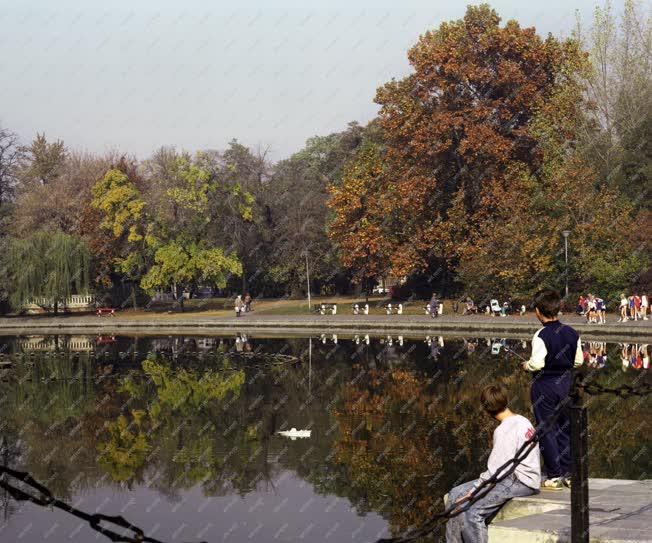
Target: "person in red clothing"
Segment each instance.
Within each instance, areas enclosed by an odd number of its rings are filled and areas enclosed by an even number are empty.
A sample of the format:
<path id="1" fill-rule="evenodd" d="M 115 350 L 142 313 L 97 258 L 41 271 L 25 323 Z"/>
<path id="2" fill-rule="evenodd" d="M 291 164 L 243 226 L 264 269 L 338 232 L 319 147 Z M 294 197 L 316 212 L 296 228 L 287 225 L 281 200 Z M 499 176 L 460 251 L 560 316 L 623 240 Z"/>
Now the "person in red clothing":
<path id="1" fill-rule="evenodd" d="M 641 299 L 637 292 L 635 293 L 633 297 L 634 313 L 634 320 L 638 320 L 638 319 L 641 315 Z"/>

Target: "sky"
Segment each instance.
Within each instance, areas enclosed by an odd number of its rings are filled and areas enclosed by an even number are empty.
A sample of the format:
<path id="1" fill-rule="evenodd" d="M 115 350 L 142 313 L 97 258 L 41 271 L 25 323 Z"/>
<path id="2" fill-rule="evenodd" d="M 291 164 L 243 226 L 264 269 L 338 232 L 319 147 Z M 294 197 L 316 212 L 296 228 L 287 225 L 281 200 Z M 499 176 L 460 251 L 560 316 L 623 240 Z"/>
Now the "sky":
<path id="1" fill-rule="evenodd" d="M 301 148 L 307 138 L 343 130 L 351 120 L 364 124 L 374 117 L 379 107 L 373 101 L 376 88 L 393 78 L 400 78 L 411 72 L 406 53 L 420 35 L 444 21 L 462 17 L 468 2 L 452 0 L 329 0 L 224 2 L 219 0 L 141 0 L 101 2 L 94 0 L 0 0 L 0 125 L 18 134 L 24 144 L 43 131 L 49 140 L 62 139 L 68 148 L 99 153 L 110 150 L 131 153 L 142 159 L 164 144 L 187 150 L 223 149 L 233 138 L 253 148 L 269 148 L 270 159 L 283 159 Z M 584 24 L 589 24 L 596 0 L 497 0 L 490 2 L 504 20 L 515 19 L 523 26 L 535 26 L 540 35 L 568 36 L 575 23 L 577 10 Z"/>

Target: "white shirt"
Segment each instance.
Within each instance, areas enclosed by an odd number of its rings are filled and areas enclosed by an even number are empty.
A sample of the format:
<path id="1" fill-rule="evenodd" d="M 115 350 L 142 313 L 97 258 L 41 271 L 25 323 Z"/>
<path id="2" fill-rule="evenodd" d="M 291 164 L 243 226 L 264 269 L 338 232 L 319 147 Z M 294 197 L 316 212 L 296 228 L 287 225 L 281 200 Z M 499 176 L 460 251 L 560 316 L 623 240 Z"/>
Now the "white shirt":
<path id="1" fill-rule="evenodd" d="M 493 447 L 488 460 L 487 470 L 479 476 L 480 481 L 490 478 L 501 466 L 514 457 L 524 443 L 534 435 L 535 431 L 529 420 L 521 415 L 513 415 L 504 419 L 495 430 L 493 436 Z M 541 481 L 540 452 L 538 442 L 530 451 L 523 461 L 516 466 L 514 473 L 517 479 L 530 488 L 539 489 Z"/>

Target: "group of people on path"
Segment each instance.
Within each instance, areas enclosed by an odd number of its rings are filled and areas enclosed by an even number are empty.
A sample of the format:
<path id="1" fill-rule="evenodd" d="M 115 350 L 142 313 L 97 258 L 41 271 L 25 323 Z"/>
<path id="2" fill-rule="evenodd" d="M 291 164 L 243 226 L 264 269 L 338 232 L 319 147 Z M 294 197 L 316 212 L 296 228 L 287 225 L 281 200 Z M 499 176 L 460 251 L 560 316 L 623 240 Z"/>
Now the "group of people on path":
<path id="1" fill-rule="evenodd" d="M 240 317 L 242 314 L 253 311 L 252 304 L 252 299 L 249 293 L 245 293 L 244 299 L 241 295 L 237 295 L 234 303 L 234 307 L 236 315 L 236 317 Z"/>
<path id="2" fill-rule="evenodd" d="M 606 324 L 606 302 L 601 298 L 590 293 L 585 297 L 580 295 L 577 306 L 576 311 L 580 316 L 585 316 L 587 320 L 587 323 L 595 323 Z"/>
<path id="3" fill-rule="evenodd" d="M 453 488 L 449 494 L 449 504 L 457 505 L 457 515 L 449 519 L 446 528 L 447 543 L 488 542 L 488 527 L 486 522 L 511 498 L 535 494 L 540 490 L 561 490 L 571 485 L 570 431 L 567 411 L 563 409 L 556 415 L 559 405 L 569 397 L 573 369 L 583 364 L 584 357 L 582 343 L 578 334 L 573 328 L 560 322 L 557 318 L 561 308 L 561 296 L 551 289 L 538 292 L 534 299 L 535 314 L 543 326 L 533 336 L 531 357 L 522 363 L 523 369 L 532 373 L 531 396 L 535 420 L 538 425 L 545 421 L 551 421 L 548 431 L 541 435 L 539 441 L 516 467 L 512 474 L 496 483 L 484 496 L 469 506 L 468 502 L 474 490 L 497 472 L 500 467 L 513 458 L 535 434 L 535 429 L 527 418 L 509 410 L 510 395 L 502 384 L 492 384 L 483 389 L 479 399 L 484 411 L 500 423 L 493 433 L 493 447 L 487 462 L 487 469 L 476 479 Z M 543 457 L 545 477 L 541 475 L 540 453 Z"/>
<path id="4" fill-rule="evenodd" d="M 618 322 L 624 322 L 630 320 L 648 320 L 647 314 L 649 307 L 649 300 L 646 294 L 639 295 L 637 292 L 627 297 L 625 293 L 622 293 L 620 299 L 620 318 Z"/>

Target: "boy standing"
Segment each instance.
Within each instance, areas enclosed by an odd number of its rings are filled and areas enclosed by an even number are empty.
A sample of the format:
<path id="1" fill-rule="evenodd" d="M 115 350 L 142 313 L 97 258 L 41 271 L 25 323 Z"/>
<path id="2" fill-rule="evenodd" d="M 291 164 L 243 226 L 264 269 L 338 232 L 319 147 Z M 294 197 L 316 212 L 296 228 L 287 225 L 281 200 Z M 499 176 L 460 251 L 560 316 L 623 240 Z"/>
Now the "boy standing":
<path id="1" fill-rule="evenodd" d="M 537 425 L 547 419 L 564 399 L 569 395 L 572 382 L 572 369 L 582 365 L 583 357 L 581 341 L 577 332 L 569 326 L 561 323 L 557 317 L 561 304 L 561 299 L 558 293 L 552 290 L 542 290 L 535 295 L 534 304 L 537 317 L 544 326 L 534 334 L 532 345 L 532 354 L 529 360 L 523 363 L 523 368 L 534 373 L 531 388 L 531 399 Z M 561 490 L 566 486 L 570 486 L 570 429 L 567 411 L 563 410 L 550 431 L 541 438 L 540 444 L 546 470 L 546 477 L 540 488 L 548 490 Z"/>
<path id="2" fill-rule="evenodd" d="M 489 492 L 463 512 L 448 520 L 446 528 L 446 543 L 460 543 L 465 542 L 486 543 L 488 539 L 488 528 L 485 519 L 492 518 L 507 501 L 513 497 L 526 496 L 536 493 L 541 481 L 539 454 L 539 448 L 536 444 L 522 462 L 517 465 L 513 473 L 495 485 Z M 448 503 L 459 503 L 484 481 L 492 476 L 504 463 L 513 458 L 526 441 L 536 432 L 528 419 L 511 411 L 508 407 L 508 395 L 506 389 L 499 385 L 489 385 L 483 389 L 480 399 L 483 407 L 487 413 L 500 422 L 493 435 L 493 447 L 488 460 L 487 469 L 477 480 L 468 482 L 453 488 L 449 493 Z M 466 504 L 460 503 L 461 508 Z"/>

